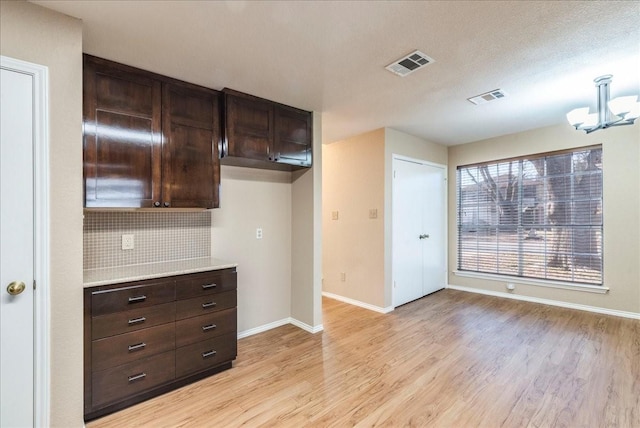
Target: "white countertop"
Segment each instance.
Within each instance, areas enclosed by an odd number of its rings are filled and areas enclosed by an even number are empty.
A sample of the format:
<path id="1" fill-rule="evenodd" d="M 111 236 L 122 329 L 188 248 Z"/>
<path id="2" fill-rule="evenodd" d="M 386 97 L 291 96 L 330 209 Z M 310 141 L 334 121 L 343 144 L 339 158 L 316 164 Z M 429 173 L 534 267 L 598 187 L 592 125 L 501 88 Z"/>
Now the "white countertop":
<path id="1" fill-rule="evenodd" d="M 94 269 L 84 270 L 83 287 L 89 287 L 121 283 L 168 276 L 223 269 L 236 267 L 238 264 L 222 260 L 208 257 L 195 259 L 138 265 L 133 265 L 121 267 Z"/>

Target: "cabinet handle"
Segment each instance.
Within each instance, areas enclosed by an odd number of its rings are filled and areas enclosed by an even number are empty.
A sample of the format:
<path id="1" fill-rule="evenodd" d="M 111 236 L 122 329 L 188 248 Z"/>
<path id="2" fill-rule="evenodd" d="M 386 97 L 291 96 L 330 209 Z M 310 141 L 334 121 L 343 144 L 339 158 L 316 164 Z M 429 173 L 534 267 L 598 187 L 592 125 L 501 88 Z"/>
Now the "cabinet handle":
<path id="1" fill-rule="evenodd" d="M 146 372 L 145 374 L 144 372 L 139 374 L 130 376 L 128 378 L 128 382 L 132 382 L 143 379 L 146 377 Z"/>
<path id="2" fill-rule="evenodd" d="M 212 284 L 203 284 L 202 287 L 203 290 L 214 288 L 216 287 L 216 284 L 214 283 L 210 283 Z"/>
<path id="3" fill-rule="evenodd" d="M 217 327 L 215 324 L 211 324 L 209 325 L 203 326 L 202 329 L 203 332 L 214 329 Z"/>
<path id="4" fill-rule="evenodd" d="M 142 302 L 146 300 L 146 295 L 141 295 L 143 296 L 130 297 L 128 298 L 128 302 L 129 304 L 134 303 Z"/>
<path id="5" fill-rule="evenodd" d="M 140 323 L 142 323 L 146 321 L 146 318 L 144 317 L 138 317 L 140 318 L 129 319 L 128 321 L 128 325 L 134 325 Z"/>
<path id="6" fill-rule="evenodd" d="M 202 358 L 207 358 L 216 355 L 217 352 L 214 350 L 213 350 L 206 352 L 202 353 Z"/>
<path id="7" fill-rule="evenodd" d="M 170 207 L 170 202 L 164 202 L 164 207 Z"/>
<path id="8" fill-rule="evenodd" d="M 161 205 L 159 201 L 155 201 L 154 204 L 155 207 L 160 207 L 160 205 Z"/>
<path id="9" fill-rule="evenodd" d="M 211 308 L 216 306 L 216 303 L 212 301 L 212 302 L 203 303 L 202 306 L 203 309 Z"/>
<path id="10" fill-rule="evenodd" d="M 134 345 L 130 345 L 128 346 L 128 350 L 129 352 L 138 350 L 143 349 L 146 347 L 146 343 L 142 342 Z"/>

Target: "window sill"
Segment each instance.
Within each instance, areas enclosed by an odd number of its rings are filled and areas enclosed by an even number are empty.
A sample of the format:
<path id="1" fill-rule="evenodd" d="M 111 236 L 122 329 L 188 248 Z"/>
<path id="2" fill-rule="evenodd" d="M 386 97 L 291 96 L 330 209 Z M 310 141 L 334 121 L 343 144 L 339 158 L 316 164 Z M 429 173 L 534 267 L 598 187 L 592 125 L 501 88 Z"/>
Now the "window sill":
<path id="1" fill-rule="evenodd" d="M 460 271 L 456 270 L 451 273 L 457 276 L 471 278 L 486 279 L 503 282 L 511 282 L 519 284 L 538 286 L 584 292 L 600 294 L 604 294 L 608 293 L 609 289 L 608 287 L 592 285 L 578 284 L 563 282 L 555 282 L 512 276 L 484 273 Z"/>

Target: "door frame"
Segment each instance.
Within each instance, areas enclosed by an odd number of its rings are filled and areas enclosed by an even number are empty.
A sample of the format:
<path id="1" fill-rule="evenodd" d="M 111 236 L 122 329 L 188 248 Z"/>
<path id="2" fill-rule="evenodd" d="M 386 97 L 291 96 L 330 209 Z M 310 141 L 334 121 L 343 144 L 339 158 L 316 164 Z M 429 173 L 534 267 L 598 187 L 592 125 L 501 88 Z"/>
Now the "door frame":
<path id="1" fill-rule="evenodd" d="M 34 192 L 34 279 L 36 286 L 34 292 L 34 330 L 33 334 L 34 346 L 34 426 L 50 426 L 50 339 L 49 335 L 50 323 L 50 238 L 49 221 L 50 217 L 49 142 L 49 88 L 48 67 L 0 55 L 0 64 L 1 68 L 33 76 L 33 104 L 34 108 L 33 127 L 33 158 Z"/>
<path id="2" fill-rule="evenodd" d="M 444 259 L 445 281 L 444 288 L 447 288 L 448 284 L 448 241 L 449 237 L 448 222 L 448 188 L 449 184 L 448 179 L 448 166 L 434 162 L 393 153 L 391 157 L 391 177 L 392 181 L 391 192 L 391 207 L 393 207 L 393 201 L 395 185 L 395 181 L 393 176 L 394 172 L 394 165 L 396 160 L 410 162 L 418 164 L 430 166 L 443 169 L 445 182 L 444 191 L 444 213 L 443 211 L 444 220 L 445 238 L 443 243 L 444 247 Z M 394 234 L 393 227 L 393 208 L 391 211 L 391 269 L 391 307 L 395 309 L 393 302 L 393 294 L 394 290 L 393 283 L 394 278 L 393 253 L 394 249 L 393 248 Z"/>

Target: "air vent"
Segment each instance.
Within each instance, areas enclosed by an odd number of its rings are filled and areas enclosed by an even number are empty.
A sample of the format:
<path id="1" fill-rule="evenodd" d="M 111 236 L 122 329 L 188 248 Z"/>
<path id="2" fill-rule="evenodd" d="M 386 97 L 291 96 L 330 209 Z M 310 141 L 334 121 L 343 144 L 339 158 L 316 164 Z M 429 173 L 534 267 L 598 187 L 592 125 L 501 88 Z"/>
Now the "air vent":
<path id="1" fill-rule="evenodd" d="M 476 105 L 479 105 L 506 97 L 507 93 L 500 89 L 496 89 L 483 94 L 478 95 L 467 99 L 467 100 Z"/>
<path id="2" fill-rule="evenodd" d="M 388 65 L 386 69 L 397 75 L 404 77 L 413 72 L 435 61 L 423 53 L 417 50 L 412 53 Z"/>

